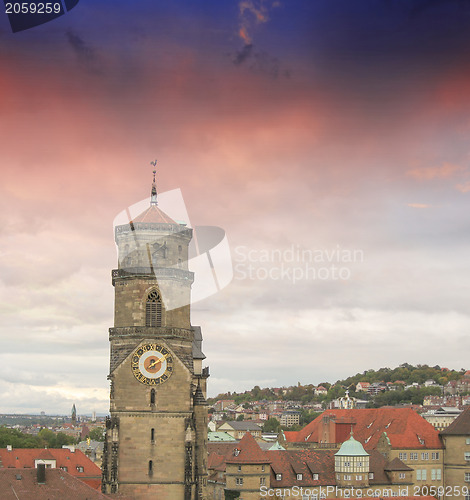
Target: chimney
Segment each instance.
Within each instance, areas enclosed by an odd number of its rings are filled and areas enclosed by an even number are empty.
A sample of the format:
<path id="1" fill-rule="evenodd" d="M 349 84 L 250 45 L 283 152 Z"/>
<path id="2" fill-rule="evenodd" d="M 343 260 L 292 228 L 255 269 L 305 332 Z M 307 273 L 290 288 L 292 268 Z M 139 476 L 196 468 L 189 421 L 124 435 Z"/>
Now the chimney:
<path id="1" fill-rule="evenodd" d="M 7 451 L 10 452 L 12 451 L 12 445 L 7 445 Z"/>
<path id="2" fill-rule="evenodd" d="M 46 483 L 45 464 L 38 464 L 37 467 L 37 480 L 38 484 L 44 484 Z"/>

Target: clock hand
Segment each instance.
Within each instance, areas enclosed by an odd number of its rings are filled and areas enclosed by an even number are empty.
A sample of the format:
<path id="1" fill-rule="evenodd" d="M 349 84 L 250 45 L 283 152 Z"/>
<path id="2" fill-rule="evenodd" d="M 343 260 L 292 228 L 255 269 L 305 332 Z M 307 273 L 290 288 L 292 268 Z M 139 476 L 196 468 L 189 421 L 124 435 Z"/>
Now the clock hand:
<path id="1" fill-rule="evenodd" d="M 148 369 L 149 369 L 153 368 L 156 364 L 160 362 L 161 363 L 166 360 L 166 359 L 169 355 L 169 353 L 165 355 L 161 358 L 156 359 L 158 360 L 154 360 L 149 364 Z"/>

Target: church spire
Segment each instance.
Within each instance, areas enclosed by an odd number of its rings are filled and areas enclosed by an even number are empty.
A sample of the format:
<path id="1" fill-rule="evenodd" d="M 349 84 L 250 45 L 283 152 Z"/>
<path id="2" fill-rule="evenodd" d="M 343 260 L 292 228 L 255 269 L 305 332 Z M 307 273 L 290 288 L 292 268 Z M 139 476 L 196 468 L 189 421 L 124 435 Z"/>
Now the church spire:
<path id="1" fill-rule="evenodd" d="M 157 197 L 156 182 L 155 177 L 157 160 L 150 162 L 153 167 L 154 167 L 153 174 L 153 179 L 151 193 L 151 205 L 158 205 Z"/>

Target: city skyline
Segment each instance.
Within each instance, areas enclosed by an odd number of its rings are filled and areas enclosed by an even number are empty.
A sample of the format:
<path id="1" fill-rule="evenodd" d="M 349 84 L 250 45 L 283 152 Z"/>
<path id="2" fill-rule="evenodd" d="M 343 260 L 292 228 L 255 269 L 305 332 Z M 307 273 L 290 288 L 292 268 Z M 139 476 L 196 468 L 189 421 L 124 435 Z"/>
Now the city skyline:
<path id="1" fill-rule="evenodd" d="M 112 226 L 117 213 L 150 196 L 152 160 L 158 159 L 157 187 L 160 194 L 180 188 L 192 225 L 221 227 L 226 233 L 234 267 L 233 281 L 218 293 L 192 305 L 192 324 L 201 326 L 209 369 L 208 396 L 228 391 L 330 381 L 372 368 L 405 363 L 464 368 L 470 322 L 467 304 L 470 276 L 468 202 L 470 194 L 469 136 L 470 128 L 470 74 L 467 63 L 469 2 L 418 2 L 326 1 L 155 2 L 144 1 L 137 7 L 122 1 L 97 0 L 91 5 L 82 2 L 60 19 L 20 33 L 11 33 L 6 16 L 0 16 L 0 85 L 2 181 L 0 201 L 3 233 L 0 278 L 0 380 L 1 412 L 68 413 L 74 402 L 85 413 L 106 412 L 109 406 L 108 369 L 108 328 L 113 326 L 113 290 L 110 271 L 118 266 Z"/>

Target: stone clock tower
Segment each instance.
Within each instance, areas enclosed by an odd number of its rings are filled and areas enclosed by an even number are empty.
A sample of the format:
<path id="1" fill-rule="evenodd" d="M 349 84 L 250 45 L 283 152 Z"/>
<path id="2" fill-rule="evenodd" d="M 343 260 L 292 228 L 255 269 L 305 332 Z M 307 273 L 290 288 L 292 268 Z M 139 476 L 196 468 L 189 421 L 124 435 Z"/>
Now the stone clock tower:
<path id="1" fill-rule="evenodd" d="M 107 419 L 103 467 L 102 490 L 106 493 L 119 492 L 137 500 L 201 500 L 206 499 L 207 465 L 207 404 L 205 399 L 208 368 L 202 369 L 202 337 L 200 328 L 190 325 L 190 295 L 193 273 L 188 270 L 188 250 L 193 230 L 173 220 L 158 208 L 154 173 L 150 207 L 129 223 L 115 227 L 115 239 L 118 249 L 118 269 L 112 270 L 112 282 L 115 289 L 115 308 L 114 327 L 109 329 L 110 347 L 110 415 Z"/>

